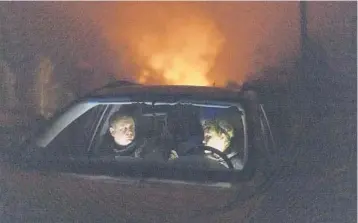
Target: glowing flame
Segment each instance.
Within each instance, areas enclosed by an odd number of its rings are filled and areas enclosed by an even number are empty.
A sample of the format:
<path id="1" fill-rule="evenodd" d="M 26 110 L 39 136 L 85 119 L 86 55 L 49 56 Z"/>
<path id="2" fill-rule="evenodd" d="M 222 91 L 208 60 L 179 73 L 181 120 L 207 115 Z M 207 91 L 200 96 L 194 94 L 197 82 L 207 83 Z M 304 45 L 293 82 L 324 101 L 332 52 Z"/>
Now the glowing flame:
<path id="1" fill-rule="evenodd" d="M 134 6 L 126 8 L 123 15 L 121 21 L 127 21 L 121 28 L 120 38 L 124 39 L 127 49 L 131 56 L 130 60 L 137 65 L 137 78 L 141 83 L 150 84 L 162 84 L 187 85 L 212 85 L 213 81 L 210 81 L 208 76 L 214 67 L 216 58 L 220 51 L 224 42 L 224 38 L 215 25 L 212 19 L 202 13 L 194 12 L 188 12 L 188 7 L 184 8 L 159 7 L 154 9 L 161 12 L 157 14 L 152 11 L 148 15 L 148 10 L 142 9 L 138 6 Z M 127 25 L 130 20 L 131 26 Z"/>
<path id="2" fill-rule="evenodd" d="M 167 84 L 196 85 L 210 85 L 207 75 L 215 63 L 215 59 L 221 46 L 223 39 L 210 21 L 203 21 L 197 20 L 197 22 L 193 21 L 189 24 L 184 21 L 175 21 L 170 23 L 169 28 L 166 33 L 152 34 L 147 34 L 137 46 L 135 50 L 138 57 L 143 57 L 144 61 L 144 68 L 139 79 L 139 82 L 146 83 L 151 72 L 162 76 Z"/>
<path id="3" fill-rule="evenodd" d="M 237 2 L 190 2 L 122 1 L 120 2 L 99 2 L 91 4 L 71 4 L 68 10 L 73 10 L 74 15 L 88 14 L 92 21 L 100 27 L 106 39 L 106 43 L 114 53 L 108 63 L 118 79 L 133 79 L 146 84 L 187 84 L 208 85 L 225 86 L 230 81 L 241 84 L 249 80 L 259 78 L 263 75 L 272 78 L 283 78 L 279 72 L 273 71 L 268 74 L 266 68 L 283 67 L 290 69 L 295 69 L 295 58 L 300 54 L 300 26 L 299 11 L 296 3 L 289 2 L 285 3 Z"/>

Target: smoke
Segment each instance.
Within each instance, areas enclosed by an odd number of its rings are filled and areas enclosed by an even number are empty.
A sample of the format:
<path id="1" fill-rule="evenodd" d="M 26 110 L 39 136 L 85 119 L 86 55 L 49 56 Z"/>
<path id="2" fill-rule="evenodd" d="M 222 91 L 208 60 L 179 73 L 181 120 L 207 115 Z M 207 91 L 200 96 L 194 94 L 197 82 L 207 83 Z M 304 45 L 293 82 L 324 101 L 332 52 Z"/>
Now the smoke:
<path id="1" fill-rule="evenodd" d="M 0 8 L 0 47 L 1 51 L 0 56 L 9 63 L 16 74 L 22 79 L 24 75 L 31 75 L 35 70 L 38 65 L 40 58 L 47 57 L 54 66 L 54 80 L 65 83 L 69 87 L 79 91 L 85 91 L 93 87 L 102 82 L 109 73 L 114 73 L 116 69 L 113 64 L 117 62 L 115 58 L 117 53 L 113 54 L 108 45 L 108 40 L 103 38 L 101 27 L 95 25 L 90 18 L 78 11 L 75 13 L 69 11 L 70 5 L 62 5 L 61 3 L 41 2 L 21 2 L 23 3 L 3 2 Z M 32 76 L 23 81 L 19 79 L 19 83 L 23 82 L 31 86 L 33 78 Z M 85 81 L 88 87 L 77 85 Z"/>
<path id="2" fill-rule="evenodd" d="M 3 3 L 1 33 L 5 51 L 4 56 L 8 55 L 11 66 L 18 68 L 37 54 L 49 56 L 55 65 L 55 73 L 67 80 L 73 73 L 73 68 L 78 67 L 93 72 L 92 79 L 101 80 L 111 71 L 118 78 L 133 78 L 144 83 L 190 84 L 203 85 L 223 85 L 230 81 L 241 83 L 250 79 L 256 78 L 275 67 L 285 68 L 294 66 L 295 57 L 299 54 L 300 21 L 298 2 L 127 2 L 57 2 L 55 3 Z M 311 16 L 318 15 L 310 19 L 309 28 L 316 30 L 327 20 L 323 9 L 315 10 L 315 5 L 310 4 Z M 28 72 L 28 66 L 20 72 Z"/>
<path id="3" fill-rule="evenodd" d="M 169 5 L 162 9 L 154 3 L 149 5 L 135 5 L 123 8 L 117 13 L 122 16 L 117 18 L 120 31 L 119 35 L 111 41 L 119 47 L 123 45 L 127 46 L 132 59 L 138 67 L 137 73 L 139 81 L 143 83 L 150 83 L 158 79 L 167 84 L 176 84 L 209 85 L 209 81 L 207 75 L 214 65 L 216 57 L 222 45 L 224 39 L 212 20 L 199 10 L 181 5 Z M 152 15 L 154 10 L 160 10 L 157 14 Z M 108 34 L 111 39 L 112 28 Z"/>
<path id="4" fill-rule="evenodd" d="M 144 83 L 190 84 L 197 85 L 225 85 L 229 80 L 241 83 L 253 77 L 268 67 L 277 66 L 285 62 L 289 67 L 292 60 L 299 53 L 299 16 L 298 3 L 294 2 L 196 2 L 107 2 L 103 3 L 71 4 L 73 12 L 80 11 L 85 13 L 101 27 L 112 50 L 117 52 L 119 66 L 121 70 L 118 74 L 118 78 L 125 76 L 131 76 Z"/>

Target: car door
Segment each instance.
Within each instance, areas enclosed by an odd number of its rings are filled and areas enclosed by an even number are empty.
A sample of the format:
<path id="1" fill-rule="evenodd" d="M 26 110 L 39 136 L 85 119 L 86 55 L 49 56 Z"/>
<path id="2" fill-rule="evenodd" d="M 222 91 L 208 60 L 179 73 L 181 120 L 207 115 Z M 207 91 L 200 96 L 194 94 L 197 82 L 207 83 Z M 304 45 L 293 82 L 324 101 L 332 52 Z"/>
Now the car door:
<path id="1" fill-rule="evenodd" d="M 42 131 L 46 133 L 40 133 L 38 138 L 50 132 L 58 131 L 58 133 L 54 133 L 54 136 L 43 146 L 38 145 L 36 138 L 28 144 L 24 144 L 24 147 L 21 152 L 23 160 L 28 166 L 30 168 L 51 170 L 52 168 L 55 172 L 60 167 L 64 168 L 68 165 L 78 162 L 86 162 L 88 159 L 88 149 L 93 142 L 95 133 L 101 124 L 103 117 L 107 110 L 108 105 L 97 105 L 86 110 L 77 117 L 69 111 L 64 115 L 75 116 L 73 120 L 69 120 L 67 124 L 63 124 L 60 119 L 53 123 Z M 59 122 L 64 125 L 60 127 L 58 126 Z"/>
<path id="2" fill-rule="evenodd" d="M 76 118 L 61 130 L 46 147 L 42 148 L 35 146 L 33 142 L 24 143 L 20 151 L 12 153 L 11 163 L 16 165 L 6 165 L 10 163 L 1 163 L 1 189 L 6 191 L 3 195 L 0 203 L 3 208 L 0 216 L 3 222 L 59 222 L 64 217 L 68 216 L 67 223 L 77 213 L 81 213 L 80 219 L 86 219 L 86 212 L 89 211 L 85 206 L 81 208 L 80 204 L 85 203 L 88 198 L 90 184 L 87 183 L 74 173 L 79 173 L 82 171 L 75 167 L 82 166 L 88 166 L 89 161 L 87 152 L 94 135 L 100 124 L 107 107 L 106 105 L 98 105 L 91 108 Z M 45 131 L 51 131 L 48 127 Z"/>
<path id="3" fill-rule="evenodd" d="M 189 217 L 209 208 L 214 208 L 223 205 L 232 195 L 235 191 L 222 187 L 208 187 L 198 185 L 144 182 L 140 179 L 129 179 L 109 174 L 115 166 L 107 165 L 92 165 L 88 158 L 88 148 L 92 142 L 95 133 L 101 124 L 101 119 L 105 116 L 107 105 L 99 105 L 93 107 L 75 119 L 54 137 L 45 148 L 30 148 L 21 160 L 25 163 L 22 168 L 10 166 L 2 171 L 2 178 L 6 188 L 4 208 L 0 216 L 4 222 L 132 222 L 164 222 L 170 220 L 182 222 Z"/>

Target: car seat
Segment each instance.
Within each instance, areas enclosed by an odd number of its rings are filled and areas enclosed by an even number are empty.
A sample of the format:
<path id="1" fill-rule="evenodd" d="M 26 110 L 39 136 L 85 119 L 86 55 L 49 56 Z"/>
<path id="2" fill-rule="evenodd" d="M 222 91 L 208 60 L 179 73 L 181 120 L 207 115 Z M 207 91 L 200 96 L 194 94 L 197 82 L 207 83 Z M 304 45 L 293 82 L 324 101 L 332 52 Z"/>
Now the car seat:
<path id="1" fill-rule="evenodd" d="M 198 112 L 194 106 L 182 105 L 176 105 L 171 110 L 168 115 L 168 126 L 173 138 L 175 146 L 175 150 L 179 156 L 185 154 L 189 150 L 196 146 L 201 145 L 204 138 L 204 133 L 200 121 Z"/>

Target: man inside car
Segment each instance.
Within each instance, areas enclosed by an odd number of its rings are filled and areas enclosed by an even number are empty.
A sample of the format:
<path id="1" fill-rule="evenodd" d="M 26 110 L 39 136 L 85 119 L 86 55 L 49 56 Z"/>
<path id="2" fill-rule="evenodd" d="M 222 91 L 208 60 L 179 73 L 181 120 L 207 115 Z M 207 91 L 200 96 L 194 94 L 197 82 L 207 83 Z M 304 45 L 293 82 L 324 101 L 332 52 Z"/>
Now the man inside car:
<path id="1" fill-rule="evenodd" d="M 116 156 L 129 156 L 138 158 L 142 158 L 158 160 L 166 160 L 176 158 L 177 156 L 175 152 L 168 149 L 160 136 L 156 137 L 148 137 L 139 133 L 138 120 L 139 119 L 136 110 L 121 109 L 113 113 L 109 120 L 109 127 L 108 131 L 111 137 L 111 138 L 105 147 L 106 154 L 110 154 Z"/>
<path id="2" fill-rule="evenodd" d="M 129 115 L 123 114 L 117 111 L 110 117 L 109 122 L 109 132 L 113 139 L 112 143 L 108 144 L 115 155 L 124 156 L 130 156 L 139 157 L 140 148 L 145 142 L 139 142 L 139 140 L 135 140 L 136 135 L 135 126 L 135 122 L 133 117 Z"/>

